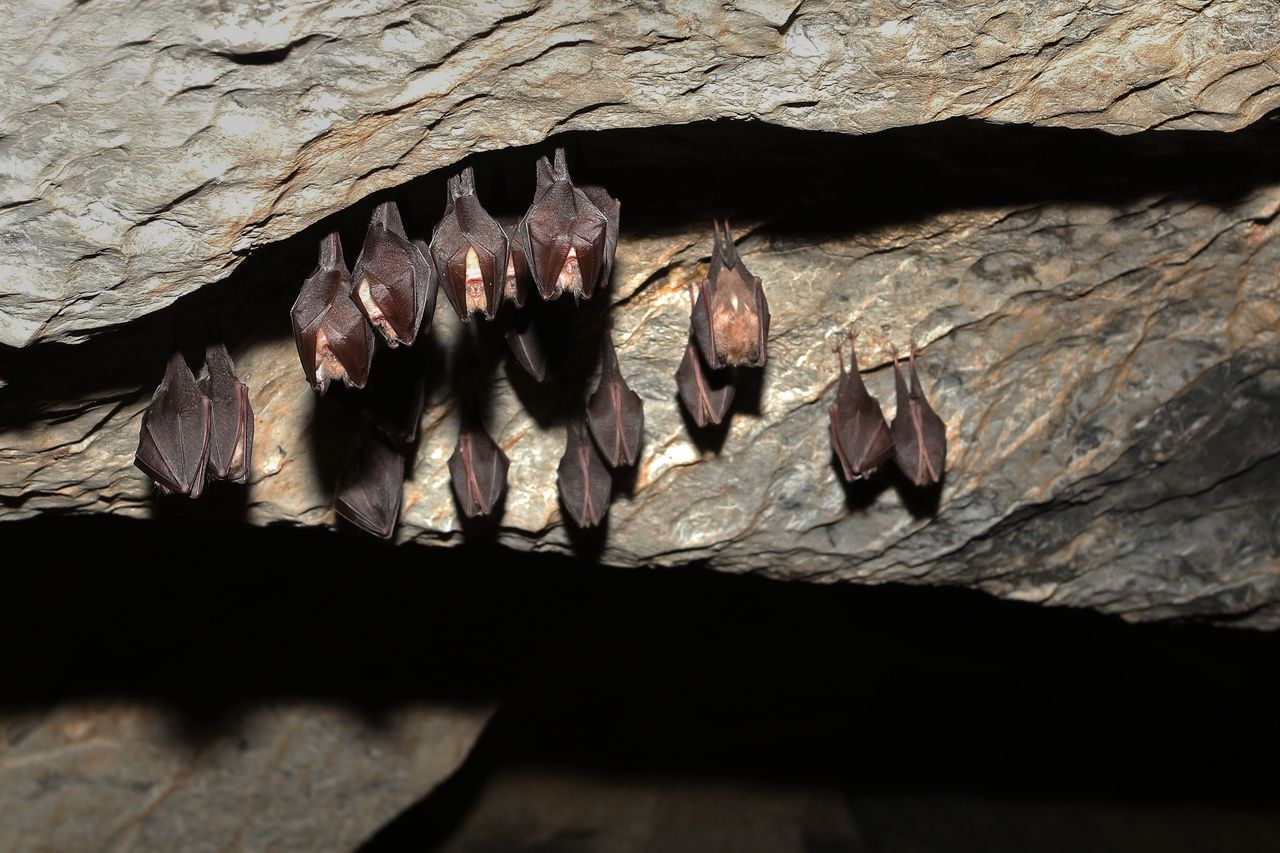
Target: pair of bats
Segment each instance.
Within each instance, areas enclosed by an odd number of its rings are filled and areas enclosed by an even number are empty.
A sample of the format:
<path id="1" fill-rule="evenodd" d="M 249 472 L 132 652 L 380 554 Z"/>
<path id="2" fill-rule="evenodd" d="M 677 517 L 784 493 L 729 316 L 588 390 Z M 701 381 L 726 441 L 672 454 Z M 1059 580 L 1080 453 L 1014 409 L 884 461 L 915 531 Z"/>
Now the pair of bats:
<path id="1" fill-rule="evenodd" d="M 606 331 L 600 380 L 595 391 L 588 400 L 584 417 L 576 418 L 569 424 L 565 451 L 557 470 L 557 479 L 562 505 L 578 527 L 597 527 L 607 514 L 612 494 L 612 469 L 633 466 L 638 461 L 643 439 L 644 415 L 642 398 L 626 384 L 611 337 Z"/>
<path id="2" fill-rule="evenodd" d="M 837 349 L 840 365 L 840 378 L 835 400 L 829 409 L 831 440 L 845 479 L 850 482 L 867 477 L 892 458 L 911 483 L 918 487 L 928 487 L 940 482 L 945 468 L 946 446 L 946 427 L 925 398 L 916 368 L 916 346 L 912 344 L 909 351 L 909 387 L 900 368 L 897 350 L 893 350 L 897 409 L 891 426 L 887 423 L 878 400 L 868 392 L 858 370 L 855 345 L 856 333 L 849 333 L 851 368 L 845 371 L 842 349 Z"/>
<path id="3" fill-rule="evenodd" d="M 701 428 L 721 423 L 733 402 L 735 391 L 727 368 L 764 366 L 767 359 L 767 339 L 770 317 L 761 279 L 750 273 L 738 255 L 728 224 L 713 221 L 714 240 L 708 276 L 697 285 L 696 295 L 692 295 L 691 332 L 684 355 L 675 377 L 680 398 L 697 426 Z"/>
<path id="4" fill-rule="evenodd" d="M 251 465 L 254 419 L 247 388 L 236 376 L 231 359 L 224 345 L 218 342 L 207 347 L 205 364 L 198 379 L 192 373 L 181 352 L 174 352 L 169 359 L 164 376 L 143 416 L 139 442 L 134 464 L 151 477 L 164 494 L 179 493 L 198 499 L 208 479 L 227 480 L 241 484 L 247 480 Z"/>

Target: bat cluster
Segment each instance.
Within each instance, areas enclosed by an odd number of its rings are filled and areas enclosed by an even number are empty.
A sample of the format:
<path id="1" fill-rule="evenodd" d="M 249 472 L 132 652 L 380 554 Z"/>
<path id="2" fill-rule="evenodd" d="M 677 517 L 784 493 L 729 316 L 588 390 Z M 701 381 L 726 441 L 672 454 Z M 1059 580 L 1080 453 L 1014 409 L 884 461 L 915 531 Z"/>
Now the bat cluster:
<path id="1" fill-rule="evenodd" d="M 298 353 L 309 384 L 322 394 L 335 379 L 356 390 L 378 382 L 371 376 L 378 336 L 389 348 L 410 347 L 429 330 L 440 287 L 460 320 L 499 321 L 514 358 L 537 382 L 547 379 L 547 362 L 531 312 L 524 310 L 531 290 L 548 302 L 570 293 L 575 301 L 586 300 L 609 282 L 618 238 L 620 203 L 600 187 L 575 185 L 569 176 L 562 148 L 536 162 L 536 194 L 523 216 L 498 219 L 488 213 L 477 197 L 474 174 L 469 166 L 448 181 L 445 210 L 428 243 L 409 239 L 393 201 L 378 206 L 353 270 L 348 272 L 336 232 L 322 240 L 318 267 L 304 283 L 291 312 Z M 635 464 L 643 430 L 643 402 L 624 382 L 611 341 L 607 343 L 600 386 L 588 402 L 585 416 L 571 423 L 558 483 L 568 513 L 580 527 L 599 524 L 607 511 L 612 488 L 609 466 Z M 388 538 L 394 530 L 407 463 L 415 440 L 387 428 L 386 417 L 365 404 L 370 424 L 340 481 L 335 508 L 340 515 L 373 534 Z M 505 492 L 509 458 L 483 427 L 480 405 L 469 402 L 448 467 L 459 510 L 467 519 L 492 515 Z M 400 403 L 401 423 L 416 422 L 424 404 L 421 382 L 411 404 Z"/>
<path id="2" fill-rule="evenodd" d="M 878 400 L 868 392 L 859 372 L 855 347 L 856 333 L 849 333 L 851 368 L 845 371 L 842 348 L 837 348 L 840 365 L 840 378 L 835 400 L 829 409 L 831 441 L 845 478 L 849 483 L 867 477 L 891 458 L 911 483 L 918 487 L 928 487 L 940 482 L 944 470 L 946 451 L 946 430 L 943 422 L 930 406 L 923 393 L 915 365 L 916 349 L 913 343 L 909 352 L 910 387 L 902 375 L 897 350 L 893 350 L 896 398 L 896 409 L 892 425 L 887 423 Z"/>
<path id="3" fill-rule="evenodd" d="M 691 294 L 692 308 L 690 337 L 675 377 L 680 398 L 698 428 L 721 424 L 735 397 L 733 369 L 737 367 L 763 367 L 767 360 L 766 345 L 770 316 L 761 280 L 749 272 L 738 255 L 727 223 L 713 222 L 714 242 L 708 275 Z"/>
<path id="4" fill-rule="evenodd" d="M 181 352 L 174 352 L 169 359 L 164 376 L 143 416 L 139 443 L 134 464 L 151 477 L 165 494 L 178 493 L 198 498 L 209 478 L 244 484 L 250 471 L 254 420 L 246 386 L 236 377 L 231 359 L 224 345 L 218 343 L 208 346 L 199 380 L 193 375 Z"/>

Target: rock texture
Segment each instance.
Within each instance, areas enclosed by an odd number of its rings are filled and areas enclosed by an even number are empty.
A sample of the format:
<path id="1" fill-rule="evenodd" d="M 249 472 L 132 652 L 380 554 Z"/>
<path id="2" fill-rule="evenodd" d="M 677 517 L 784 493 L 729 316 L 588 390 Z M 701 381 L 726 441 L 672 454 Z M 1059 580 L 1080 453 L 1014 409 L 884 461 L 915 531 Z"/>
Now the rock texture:
<path id="1" fill-rule="evenodd" d="M 146 704 L 67 704 L 47 712 L 5 713 L 0 719 L 0 804 L 7 818 L 0 825 L 0 846 L 7 850 L 200 851 L 251 849 L 350 851 L 385 823 L 447 777 L 462 763 L 488 717 L 488 712 L 406 705 L 376 726 L 352 712 L 318 704 L 298 703 L 263 706 L 243 715 L 231 730 L 206 743 L 184 737 L 179 717 Z"/>
<path id="2" fill-rule="evenodd" d="M 23 3 L 5 0 L 0 119 L 0 342 L 18 347 L 45 339 L 72 340 L 135 319 L 232 272 L 253 252 L 367 196 L 481 151 L 533 143 L 561 130 L 652 126 L 715 118 L 756 119 L 791 127 L 862 133 L 959 117 L 1128 133 L 1154 128 L 1239 129 L 1280 104 L 1280 38 L 1273 0 L 1061 0 L 1032 4 L 873 1 L 854 5 L 814 0 L 654 3 L 506 0 L 433 4 L 325 0 L 304 4 L 271 1 L 204 9 L 196 16 L 175 0 Z"/>

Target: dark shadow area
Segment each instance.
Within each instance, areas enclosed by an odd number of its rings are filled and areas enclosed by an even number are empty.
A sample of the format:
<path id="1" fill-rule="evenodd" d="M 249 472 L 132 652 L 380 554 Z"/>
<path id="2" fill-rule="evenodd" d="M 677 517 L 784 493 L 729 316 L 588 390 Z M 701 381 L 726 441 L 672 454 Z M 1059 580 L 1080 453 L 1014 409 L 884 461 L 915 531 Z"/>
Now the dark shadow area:
<path id="1" fill-rule="evenodd" d="M 830 458 L 830 464 L 844 492 L 846 508 L 852 512 L 864 510 L 874 504 L 877 499 L 891 484 L 891 473 L 885 473 L 891 469 L 893 473 L 899 473 L 890 461 L 866 477 L 851 482 L 845 479 L 842 464 L 833 448 Z"/>
<path id="2" fill-rule="evenodd" d="M 782 583 L 698 569 L 612 570 L 569 559 L 482 547 L 447 550 L 384 546 L 330 532 L 68 518 L 6 524 L 2 532 L 10 553 L 45 553 L 40 567 L 12 563 L 5 575 L 6 600 L 14 603 L 0 627 L 8 655 L 0 702 L 7 710 L 28 711 L 72 698 L 131 697 L 177 708 L 193 743 L 223 734 L 244 708 L 283 697 L 315 697 L 360 709 L 375 723 L 389 708 L 414 699 L 499 700 L 500 712 L 462 773 L 378 834 L 367 850 L 434 849 L 487 800 L 486 788 L 522 767 L 556 778 L 594 773 L 619 784 L 640 778 L 663 790 L 713 780 L 733 786 L 837 791 L 871 841 L 914 832 L 920 847 L 875 844 L 865 849 L 1081 849 L 1136 849 L 1099 844 L 1098 810 L 1179 820 L 1205 815 L 1201 828 L 1230 828 L 1232 816 L 1280 829 L 1280 782 L 1256 771 L 1280 759 L 1274 728 L 1280 708 L 1280 683 L 1274 678 L 1280 635 L 1183 625 L 1130 625 L 1098 614 L 1000 601 L 977 593 L 945 589 Z M 1251 849 L 1248 833 L 1216 836 L 1214 850 Z"/>

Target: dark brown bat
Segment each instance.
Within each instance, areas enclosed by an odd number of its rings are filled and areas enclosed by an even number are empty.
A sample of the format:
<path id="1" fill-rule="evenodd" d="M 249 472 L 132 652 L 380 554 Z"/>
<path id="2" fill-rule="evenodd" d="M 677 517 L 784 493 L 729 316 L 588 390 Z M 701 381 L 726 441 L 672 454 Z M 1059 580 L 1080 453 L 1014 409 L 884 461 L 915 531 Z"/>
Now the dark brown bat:
<path id="1" fill-rule="evenodd" d="M 175 352 L 169 359 L 164 377 L 154 393 L 151 403 L 143 414 L 139 444 L 135 456 L 135 465 L 152 478 L 164 493 L 182 493 L 196 499 L 203 490 L 210 436 L 211 404 L 201 391 L 181 352 Z"/>
<path id="2" fill-rule="evenodd" d="M 375 346 L 374 333 L 354 297 L 352 279 L 346 267 L 338 234 L 334 231 L 321 242 L 319 266 L 304 283 L 291 311 L 292 324 L 300 359 L 309 383 L 320 393 L 327 391 L 330 381 L 336 379 L 353 388 L 363 388 L 367 382 Z"/>
<path id="3" fill-rule="evenodd" d="M 577 188 L 573 184 L 568 173 L 563 149 L 556 149 L 553 164 L 543 157 L 536 164 L 537 184 L 533 201 L 518 227 L 518 241 L 543 300 L 554 300 L 567 291 L 577 299 L 590 299 L 596 288 L 607 283 L 615 254 L 621 205 L 600 187 Z"/>
<path id="4" fill-rule="evenodd" d="M 447 206 L 443 219 L 435 227 L 430 245 L 430 252 L 446 294 L 460 319 L 468 321 L 473 313 L 479 312 L 491 321 L 497 312 L 505 285 L 508 266 L 508 241 L 502 226 L 485 211 L 475 194 L 474 172 L 469 166 L 449 180 Z"/>
<path id="5" fill-rule="evenodd" d="M 367 532 L 384 539 L 392 537 L 400 509 L 406 462 L 402 454 L 385 441 L 377 430 L 367 427 L 361 434 L 357 448 L 341 476 L 335 501 L 335 510 L 339 515 Z"/>
<path id="6" fill-rule="evenodd" d="M 231 359 L 223 343 L 215 343 L 207 347 L 204 366 L 197 384 L 210 403 L 211 409 L 210 436 L 207 457 L 207 471 L 211 477 L 243 484 L 247 480 L 251 467 L 254 421 L 254 414 L 250 404 L 247 386 L 236 377 Z"/>
<path id="7" fill-rule="evenodd" d="M 893 350 L 897 407 L 891 429 L 895 450 L 895 463 L 914 485 L 922 487 L 938 483 L 944 471 L 947 445 L 945 424 L 933 410 L 924 396 L 915 365 L 917 351 L 913 342 L 909 350 L 910 390 L 898 365 L 898 352 Z"/>
<path id="8" fill-rule="evenodd" d="M 721 424 L 733 401 L 736 389 L 729 382 L 727 371 L 710 371 L 703 363 L 694 341 L 691 337 L 687 344 L 685 354 L 675 375 L 679 395 L 686 409 L 698 428 Z"/>
<path id="9" fill-rule="evenodd" d="M 418 245 L 408 240 L 396 204 L 388 200 L 375 209 L 363 246 L 352 273 L 357 302 L 368 320 L 381 334 L 390 346 L 412 345 L 425 321 L 429 325 L 435 302 L 438 284 L 435 270 Z"/>
<path id="10" fill-rule="evenodd" d="M 600 451 L 610 467 L 628 466 L 636 464 L 643 439 L 644 412 L 642 399 L 627 384 L 621 373 L 616 353 L 610 335 L 606 333 L 602 369 L 597 389 L 588 401 L 586 411 L 587 423 Z"/>
<path id="11" fill-rule="evenodd" d="M 730 366 L 764 366 L 767 357 L 766 346 L 770 316 L 760 278 L 750 274 L 738 255 L 727 222 L 721 224 L 713 221 L 714 244 L 708 277 L 699 284 L 697 297 L 692 312 L 693 332 L 707 364 L 714 369 Z"/>
<path id="12" fill-rule="evenodd" d="M 850 333 L 851 367 L 847 373 L 844 366 L 842 348 L 836 348 L 840 364 L 840 378 L 835 400 L 829 409 L 830 428 L 833 447 L 840 462 L 845 479 L 850 482 L 866 477 L 893 456 L 894 450 L 893 438 L 878 400 L 867 391 L 859 373 L 855 345 L 856 333 Z"/>
<path id="13" fill-rule="evenodd" d="M 594 527 L 601 523 L 608 511 L 612 490 L 612 482 L 609 470 L 589 435 L 584 419 L 578 418 L 569 424 L 566 448 L 558 467 L 558 484 L 560 496 L 565 509 L 578 527 Z"/>
<path id="14" fill-rule="evenodd" d="M 509 458 L 478 423 L 475 427 L 460 428 L 454 453 L 448 461 L 452 484 L 461 512 L 468 518 L 490 515 L 498 504 L 506 487 Z"/>
<path id="15" fill-rule="evenodd" d="M 547 373 L 547 356 L 542 342 L 541 335 L 531 312 L 526 309 L 514 313 L 510 325 L 505 333 L 505 338 L 512 353 L 516 360 L 527 373 L 538 382 L 545 381 Z"/>
<path id="16" fill-rule="evenodd" d="M 526 301 L 528 293 L 533 281 L 525 256 L 517 236 L 519 221 L 518 217 L 499 217 L 498 221 L 503 229 L 508 241 L 508 257 L 502 293 L 502 302 L 512 304 L 517 308 L 522 308 Z"/>

